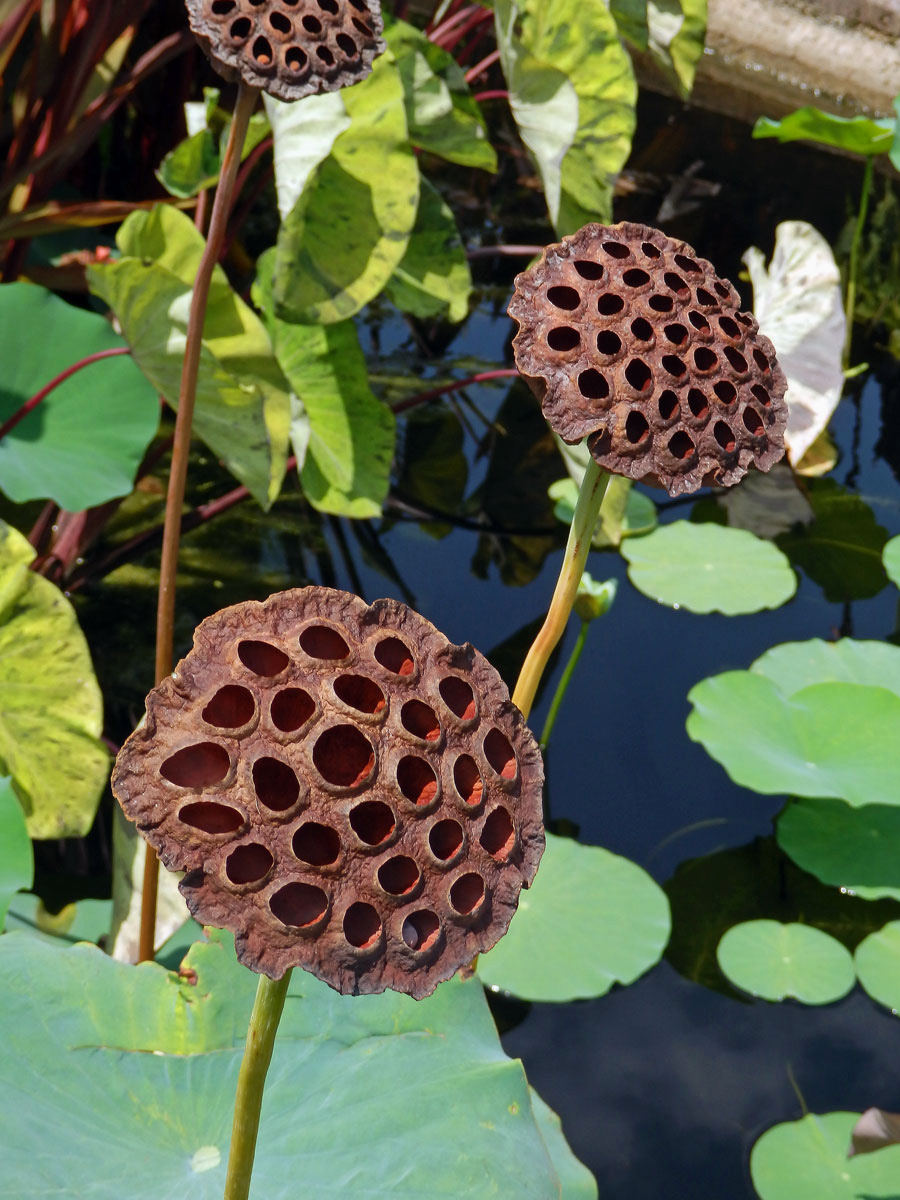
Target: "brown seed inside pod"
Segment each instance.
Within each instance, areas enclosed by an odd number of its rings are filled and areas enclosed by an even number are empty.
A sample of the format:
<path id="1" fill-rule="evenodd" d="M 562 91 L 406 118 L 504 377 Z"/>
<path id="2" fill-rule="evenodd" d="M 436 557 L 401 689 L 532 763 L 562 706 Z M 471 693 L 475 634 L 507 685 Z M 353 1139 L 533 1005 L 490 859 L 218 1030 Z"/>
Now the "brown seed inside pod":
<path id="1" fill-rule="evenodd" d="M 385 50 L 380 0 L 186 0 L 190 25 L 205 52 L 222 75 L 231 82 L 241 78 L 249 86 L 261 89 L 283 100 L 295 100 L 311 94 L 337 90 L 358 82 L 371 72 L 373 59 Z"/>
<path id="2" fill-rule="evenodd" d="M 148 721 L 127 740 L 117 760 L 112 786 L 125 812 L 171 868 L 187 871 L 180 888 L 197 920 L 233 930 L 240 961 L 277 979 L 291 966 L 302 965 L 343 993 L 377 992 L 389 987 L 420 997 L 495 943 L 509 925 L 521 888 L 532 881 L 542 850 L 542 764 L 536 744 L 497 673 L 473 647 L 453 645 L 422 617 L 395 601 L 364 602 L 345 593 L 312 586 L 225 609 L 201 623 L 189 656 L 147 698 Z"/>
<path id="3" fill-rule="evenodd" d="M 689 246 L 641 224 L 626 223 L 616 226 L 589 225 L 545 250 L 538 264 L 517 277 L 509 312 L 520 327 L 513 344 L 517 366 L 540 400 L 549 425 L 568 443 L 587 437 L 592 456 L 606 470 L 665 487 L 673 497 L 706 484 L 733 485 L 753 466 L 766 471 L 784 454 L 786 382 L 769 340 L 760 332 L 753 315 L 740 311 L 739 295 Z"/>

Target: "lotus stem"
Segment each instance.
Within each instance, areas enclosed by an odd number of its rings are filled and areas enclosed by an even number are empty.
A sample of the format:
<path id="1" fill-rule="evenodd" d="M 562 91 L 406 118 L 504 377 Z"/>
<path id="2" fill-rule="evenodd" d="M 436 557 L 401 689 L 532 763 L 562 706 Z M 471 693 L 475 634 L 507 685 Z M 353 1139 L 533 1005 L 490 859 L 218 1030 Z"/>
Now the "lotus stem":
<path id="1" fill-rule="evenodd" d="M 545 752 L 555 724 L 561 704 L 565 695 L 584 648 L 589 630 L 590 622 L 582 619 L 581 627 L 574 647 L 554 693 L 539 740 L 541 751 Z"/>

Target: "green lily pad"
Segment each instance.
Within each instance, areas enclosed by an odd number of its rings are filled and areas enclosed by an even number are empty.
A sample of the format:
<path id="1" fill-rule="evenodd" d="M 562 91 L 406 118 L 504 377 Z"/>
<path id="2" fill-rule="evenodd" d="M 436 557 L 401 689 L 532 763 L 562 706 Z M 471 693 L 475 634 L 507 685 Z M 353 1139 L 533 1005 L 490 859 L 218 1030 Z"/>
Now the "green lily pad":
<path id="1" fill-rule="evenodd" d="M 220 267 L 215 267 L 205 321 L 193 427 L 195 432 L 265 508 L 276 498 L 284 475 L 290 417 L 289 387 L 278 366 L 265 328 L 252 309 L 234 293 Z M 123 257 L 115 262 L 88 267 L 90 289 L 105 300 L 117 315 L 136 361 L 149 380 L 173 407 L 177 407 L 191 292 L 203 249 L 203 239 L 187 216 L 170 206 L 158 206 L 150 212 L 133 213 L 121 226 L 116 239 Z"/>
<path id="2" fill-rule="evenodd" d="M 533 156 L 540 172 L 550 216 L 558 234 L 572 233 L 590 220 L 610 221 L 613 183 L 629 154 L 635 122 L 636 85 L 630 59 L 620 41 L 614 19 L 604 3 L 585 4 L 578 0 L 494 0 L 496 38 L 509 91 L 509 103 L 523 141 Z"/>
<path id="3" fill-rule="evenodd" d="M 426 319 L 441 317 L 453 322 L 461 322 L 468 314 L 472 282 L 466 253 L 452 212 L 437 190 L 423 177 L 420 182 L 419 205 L 415 224 L 406 252 L 387 284 L 386 295 L 402 311 Z"/>
<path id="4" fill-rule="evenodd" d="M 663 604 L 700 613 L 721 612 L 727 615 L 744 614 L 781 606 L 795 594 L 797 580 L 785 556 L 771 544 L 743 530 L 711 523 L 695 524 L 685 521 L 677 521 L 656 529 L 648 535 L 622 542 L 621 552 L 629 563 L 628 578 L 643 593 Z"/>
<path id="5" fill-rule="evenodd" d="M 862 155 L 887 154 L 892 148 L 895 121 L 891 118 L 875 119 L 862 116 L 842 118 L 823 111 L 813 106 L 805 106 L 776 121 L 767 117 L 758 118 L 753 130 L 753 138 L 776 138 L 782 142 L 805 140 Z"/>
<path id="6" fill-rule="evenodd" d="M 0 932 L 3 929 L 10 903 L 17 892 L 31 887 L 34 873 L 33 852 L 23 813 L 12 786 L 11 778 L 0 777 Z"/>
<path id="7" fill-rule="evenodd" d="M 900 588 L 900 534 L 890 539 L 883 548 L 883 564 L 889 579 Z"/>
<path id="8" fill-rule="evenodd" d="M 874 999 L 895 1012 L 900 1011 L 900 921 L 892 921 L 880 930 L 872 933 L 860 943 L 855 952 L 856 972 L 862 987 Z"/>
<path id="9" fill-rule="evenodd" d="M 856 979 L 852 956 L 842 944 L 818 928 L 798 923 L 785 924 L 771 920 L 754 920 L 732 926 L 719 943 L 717 957 L 721 970 L 734 985 L 751 994 L 772 1001 L 794 998 L 810 1006 L 831 1003 L 843 997 L 853 988 Z"/>
<path id="10" fill-rule="evenodd" d="M 390 50 L 376 58 L 370 77 L 341 94 L 351 123 L 335 140 L 330 153 L 311 175 L 294 207 L 283 221 L 278 237 L 272 285 L 276 315 L 285 320 L 307 323 L 333 323 L 349 318 L 381 291 L 405 255 L 415 223 L 419 194 L 419 170 L 408 140 L 402 82 Z"/>
<path id="11" fill-rule="evenodd" d="M 102 701 L 87 646 L 70 603 L 53 583 L 28 569 L 35 552 L 22 534 L 0 521 L 0 693 L 3 697 L 0 715 L 0 772 L 12 777 L 14 791 L 24 811 L 29 835 L 36 838 L 83 836 L 91 825 L 108 773 L 110 759 L 99 738 L 102 728 Z"/>
<path id="12" fill-rule="evenodd" d="M 750 1170 L 754 1188 L 761 1200 L 897 1200 L 900 1175 L 900 1147 L 889 1147 L 874 1154 L 846 1158 L 852 1130 L 860 1113 L 834 1112 L 822 1115 L 809 1113 L 799 1120 L 776 1125 L 765 1132 L 754 1145 L 750 1158 Z"/>
<path id="13" fill-rule="evenodd" d="M 112 916 L 112 900 L 89 898 L 66 904 L 57 912 L 50 912 L 39 897 L 30 893 L 20 893 L 13 898 L 8 911 L 6 926 L 8 932 L 20 931 L 55 945 L 62 943 L 73 945 L 79 942 L 91 942 L 97 944 L 109 933 Z"/>
<path id="14" fill-rule="evenodd" d="M 190 1192 L 197 1200 L 219 1200 L 225 1175 L 235 1085 L 256 977 L 236 964 L 228 939 L 217 936 L 191 948 L 179 978 L 154 963 L 133 967 L 110 960 L 93 946 L 57 949 L 28 936 L 10 934 L 0 940 L 0 981 L 8 1027 L 17 1031 L 0 1063 L 0 1102 L 4 1131 L 4 1187 L 21 1200 L 57 1192 L 117 1200 L 127 1178 L 129 1197 L 142 1200 Z M 478 980 L 451 981 L 422 1003 L 397 994 L 358 998 L 342 997 L 299 969 L 293 976 L 269 1071 L 253 1179 L 254 1192 L 279 1200 L 296 1196 L 299 1177 L 305 1193 L 325 1199 L 363 1191 L 368 1197 L 513 1195 L 539 1200 L 563 1193 L 562 1178 L 572 1179 L 571 1152 L 554 1133 L 552 1155 L 539 1130 L 521 1064 L 504 1056 Z"/>
<path id="15" fill-rule="evenodd" d="M 159 398 L 130 357 L 124 355 L 98 361 L 82 369 L 54 389 L 0 441 L 0 489 L 15 503 L 48 498 L 70 511 L 78 511 L 130 493 L 139 463 L 159 424 Z M 8 419 L 33 395 L 69 367 L 93 353 L 127 346 L 102 317 L 76 308 L 43 289 L 30 284 L 17 283 L 0 286 L 0 359 L 4 363 L 0 388 L 0 424 Z"/>
<path id="16" fill-rule="evenodd" d="M 547 834 L 547 846 L 533 887 L 521 894 L 518 909 L 504 938 L 488 953 L 479 957 L 477 971 L 486 986 L 531 1000 L 561 1001 L 604 995 L 616 982 L 628 986 L 660 959 L 671 930 L 668 901 L 659 886 L 636 864 L 599 847 L 585 846 L 572 840 Z"/>
<path id="17" fill-rule="evenodd" d="M 561 1187 L 560 1200 L 598 1200 L 597 1182 L 587 1167 L 574 1157 L 563 1134 L 560 1118 L 541 1098 L 534 1089 L 530 1087 L 530 1096 L 534 1117 L 559 1178 Z"/>
<path id="18" fill-rule="evenodd" d="M 857 806 L 877 803 L 900 805 L 900 761 L 895 750 L 900 731 L 900 696 L 885 688 L 840 682 L 824 683 L 806 687 L 787 698 L 769 679 L 747 671 L 734 671 L 707 678 L 693 688 L 687 698 L 695 706 L 687 720 L 687 733 L 721 764 L 736 783 L 763 793 L 838 798 Z"/>
<path id="19" fill-rule="evenodd" d="M 855 809 L 840 799 L 810 799 L 793 800 L 782 813 L 777 821 L 777 839 L 780 846 L 799 866 L 813 874 L 823 882 L 868 899 L 887 897 L 900 898 L 900 856 L 896 853 L 900 840 L 900 807 L 874 804 Z"/>
<path id="20" fill-rule="evenodd" d="M 769 679 L 787 697 L 812 684 L 830 682 L 846 682 L 882 687 L 900 694 L 900 649 L 888 643 L 844 638 L 832 643 L 816 639 L 779 645 L 767 651 L 751 665 L 750 671 Z"/>

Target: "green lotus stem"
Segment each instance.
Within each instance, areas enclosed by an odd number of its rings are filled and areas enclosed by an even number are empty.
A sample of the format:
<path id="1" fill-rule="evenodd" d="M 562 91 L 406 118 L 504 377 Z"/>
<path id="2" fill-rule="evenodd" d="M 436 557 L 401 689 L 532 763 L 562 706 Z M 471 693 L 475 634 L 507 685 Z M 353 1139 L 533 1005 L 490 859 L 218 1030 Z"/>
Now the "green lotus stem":
<path id="1" fill-rule="evenodd" d="M 260 975 L 238 1079 L 224 1196 L 224 1200 L 247 1200 L 255 1153 L 265 1081 L 272 1055 L 275 1037 L 282 1013 L 292 972 L 289 968 L 280 980 L 272 980 L 264 975 Z"/>
<path id="2" fill-rule="evenodd" d="M 859 254 L 863 230 L 865 225 L 873 175 L 874 155 L 868 155 L 866 160 L 857 218 L 850 250 L 845 307 L 847 326 L 844 354 L 844 365 L 845 369 L 849 366 L 849 362 L 854 320 L 855 300 L 857 290 Z"/>
<path id="3" fill-rule="evenodd" d="M 526 718 L 530 713 L 538 686 L 551 654 L 564 633 L 575 599 L 591 543 L 593 533 L 610 477 L 591 459 L 585 471 L 569 533 L 564 559 L 546 618 L 527 654 L 518 678 L 512 699 Z"/>
<path id="4" fill-rule="evenodd" d="M 249 123 L 260 92 L 241 82 L 210 220 L 209 231 L 194 283 L 189 314 L 165 512 L 156 626 L 155 682 L 160 683 L 172 670 L 176 578 L 182 515 L 203 332 L 211 280 L 223 245 L 242 151 Z M 156 855 L 148 848 L 146 852 L 142 891 L 139 948 L 139 961 L 151 960 L 154 954 L 159 863 Z"/>
<path id="5" fill-rule="evenodd" d="M 589 630 L 590 622 L 583 620 L 576 642 L 565 668 L 558 682 L 539 740 L 541 750 L 545 752 L 554 727 L 560 707 L 584 648 Z"/>

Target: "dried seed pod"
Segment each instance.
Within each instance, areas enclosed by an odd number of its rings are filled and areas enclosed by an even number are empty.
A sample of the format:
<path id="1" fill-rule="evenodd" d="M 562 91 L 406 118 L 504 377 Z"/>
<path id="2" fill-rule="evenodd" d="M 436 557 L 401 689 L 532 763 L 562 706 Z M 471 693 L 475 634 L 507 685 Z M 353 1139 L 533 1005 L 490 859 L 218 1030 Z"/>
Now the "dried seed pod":
<path id="1" fill-rule="evenodd" d="M 186 0 L 190 25 L 207 55 L 224 78 L 235 83 L 240 77 L 249 86 L 264 90 L 285 101 L 296 100 L 314 93 L 334 91 L 358 82 L 370 73 L 373 59 L 385 50 L 380 0 Z"/>
<path id="2" fill-rule="evenodd" d="M 740 297 L 690 246 L 643 225 L 626 223 L 614 226 L 591 224 L 545 249 L 538 264 L 517 277 L 509 312 L 520 326 L 513 343 L 517 366 L 531 385 L 552 428 L 568 443 L 586 437 L 593 458 L 608 471 L 664 486 L 673 497 L 706 484 L 732 485 L 752 466 L 767 471 L 784 453 L 786 382 L 770 341 L 762 334 L 752 313 L 740 311 Z"/>
<path id="3" fill-rule="evenodd" d="M 127 814 L 169 868 L 187 871 L 180 887 L 194 916 L 203 923 L 234 930 L 238 957 L 250 968 L 278 979 L 289 966 L 301 965 L 343 993 L 373 993 L 389 987 L 420 998 L 497 941 L 509 925 L 522 886 L 530 885 L 543 850 L 541 757 L 537 745 L 495 669 L 470 645 L 454 646 L 425 619 L 397 601 L 382 600 L 368 606 L 354 595 L 311 586 L 223 609 L 197 627 L 192 651 L 147 698 L 147 720 L 123 745 L 113 773 L 113 791 Z"/>

